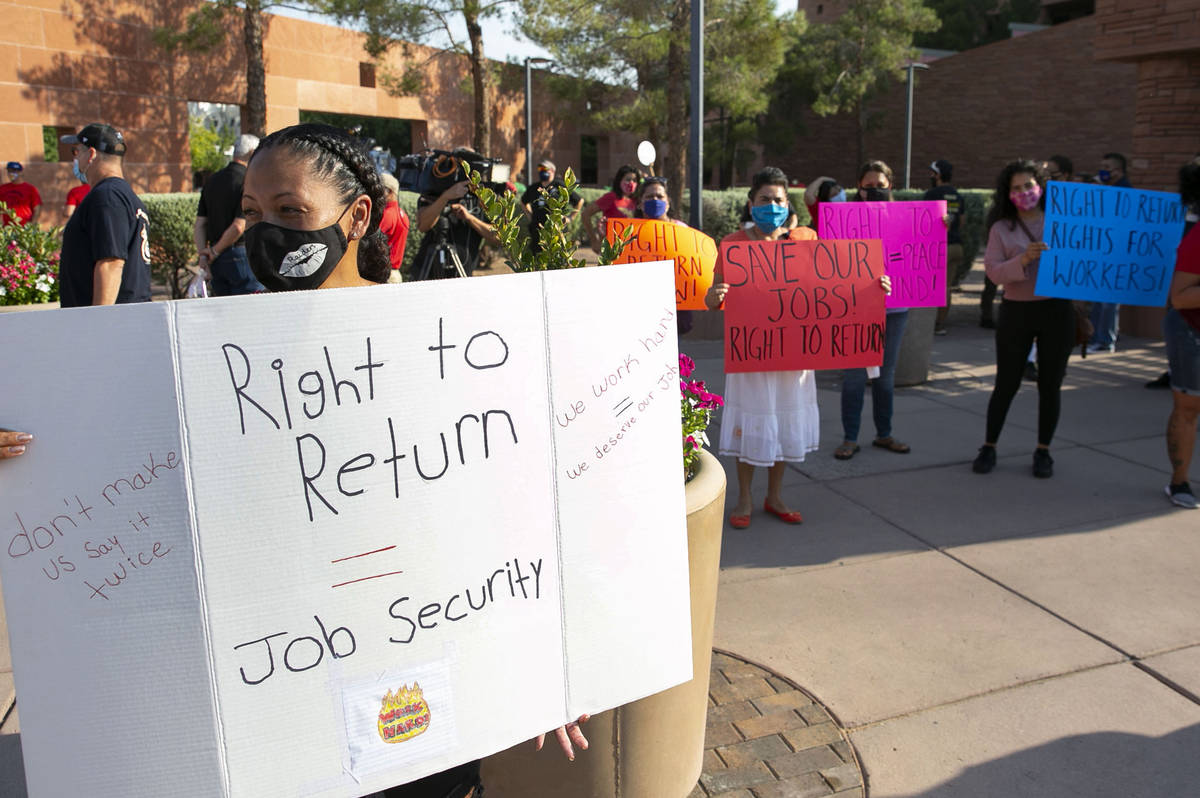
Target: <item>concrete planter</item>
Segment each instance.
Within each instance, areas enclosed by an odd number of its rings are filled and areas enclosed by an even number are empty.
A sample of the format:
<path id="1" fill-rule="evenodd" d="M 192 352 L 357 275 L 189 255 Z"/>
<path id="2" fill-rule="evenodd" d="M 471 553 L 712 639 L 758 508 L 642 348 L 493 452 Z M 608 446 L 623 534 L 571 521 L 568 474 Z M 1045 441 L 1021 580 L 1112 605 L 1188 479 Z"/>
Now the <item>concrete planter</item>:
<path id="1" fill-rule="evenodd" d="M 937 308 L 910 308 L 895 372 L 895 386 L 900 387 L 922 384 L 928 380 L 929 365 Z"/>
<path id="2" fill-rule="evenodd" d="M 488 798 L 530 798 L 535 795 L 562 798 L 686 798 L 695 786 L 701 772 L 708 705 L 708 688 L 726 481 L 722 466 L 716 458 L 704 450 L 699 471 L 686 488 L 692 627 L 693 680 L 668 690 L 594 716 L 584 728 L 590 746 L 571 763 L 559 752 L 557 740 L 547 740 L 548 749 L 535 754 L 532 743 L 523 743 L 484 760 L 483 778 Z"/>
<path id="3" fill-rule="evenodd" d="M 21 312 L 35 310 L 41 310 L 56 309 L 60 306 L 58 301 L 44 303 L 0 306 L 0 313 L 13 312 Z"/>

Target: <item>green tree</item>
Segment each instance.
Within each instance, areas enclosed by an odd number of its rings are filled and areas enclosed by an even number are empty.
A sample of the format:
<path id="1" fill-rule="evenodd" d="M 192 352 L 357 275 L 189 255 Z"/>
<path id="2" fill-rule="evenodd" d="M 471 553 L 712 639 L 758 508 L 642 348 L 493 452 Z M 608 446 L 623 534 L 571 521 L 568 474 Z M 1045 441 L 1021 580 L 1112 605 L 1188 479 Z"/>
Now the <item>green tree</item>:
<path id="1" fill-rule="evenodd" d="M 243 44 L 246 56 L 246 100 L 243 128 L 244 132 L 262 136 L 266 133 L 266 110 L 265 65 L 263 49 L 264 14 L 277 4 L 265 0 L 213 0 L 189 14 L 182 29 L 160 28 L 154 31 L 154 40 L 167 51 L 206 52 L 224 43 L 227 30 L 241 23 Z M 312 4 L 303 2 L 288 2 L 288 8 L 311 8 Z"/>
<path id="2" fill-rule="evenodd" d="M 366 32 L 366 51 L 378 61 L 395 45 L 410 42 L 426 42 L 435 37 L 446 37 L 451 45 L 436 58 L 449 53 L 465 55 L 469 60 L 474 104 L 474 125 L 473 148 L 486 155 L 491 152 L 492 117 L 496 79 L 485 57 L 481 22 L 497 15 L 517 0 L 421 0 L 417 2 L 397 2 L 393 0 L 318 0 L 320 10 L 344 23 L 352 24 Z M 419 69 L 410 67 L 402 76 L 390 76 L 384 83 L 393 93 L 413 93 L 421 87 Z M 460 20 L 466 25 L 467 41 L 462 41 L 454 33 L 455 23 Z"/>
<path id="3" fill-rule="evenodd" d="M 922 47 L 960 51 L 1008 38 L 1010 34 L 1008 27 L 1010 22 L 1030 23 L 1037 21 L 1042 9 L 1041 0 L 926 0 L 927 4 L 937 15 L 942 24 L 939 30 L 916 35 L 914 42 L 918 47 Z"/>
<path id="4" fill-rule="evenodd" d="M 233 147 L 236 132 L 226 124 L 218 127 L 207 124 L 198 115 L 189 118 L 189 144 L 193 172 L 211 174 L 224 167 L 230 161 L 225 152 Z"/>
<path id="5" fill-rule="evenodd" d="M 563 76 L 551 84 L 560 97 L 590 102 L 591 121 L 609 129 L 634 132 L 667 146 L 666 173 L 672 203 L 679 207 L 685 175 L 689 113 L 688 103 L 690 28 L 690 0 L 614 0 L 603 5 L 575 0 L 521 0 L 523 34 L 552 53 Z M 764 92 L 782 61 L 791 17 L 777 20 L 771 0 L 712 0 L 706 5 L 705 84 L 706 103 L 733 120 L 755 115 L 766 108 L 767 97 Z"/>
<path id="6" fill-rule="evenodd" d="M 869 124 L 868 101 L 871 95 L 899 76 L 904 66 L 918 56 L 912 42 L 916 34 L 938 30 L 940 23 L 935 13 L 920 0 L 853 0 L 845 13 L 832 23 L 812 26 L 797 41 L 791 52 L 796 59 L 792 75 L 812 91 L 812 109 L 821 116 L 852 112 L 857 120 L 857 154 L 859 163 L 865 158 L 865 134 Z"/>

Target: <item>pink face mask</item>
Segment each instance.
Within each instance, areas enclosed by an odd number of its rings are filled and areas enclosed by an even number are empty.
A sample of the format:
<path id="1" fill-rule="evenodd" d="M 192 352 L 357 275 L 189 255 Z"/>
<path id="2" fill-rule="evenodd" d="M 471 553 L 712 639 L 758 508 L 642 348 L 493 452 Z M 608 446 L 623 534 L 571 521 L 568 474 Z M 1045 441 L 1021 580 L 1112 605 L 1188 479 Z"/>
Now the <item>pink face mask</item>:
<path id="1" fill-rule="evenodd" d="M 634 181 L 623 181 L 620 185 L 622 190 L 626 196 L 631 195 L 636 189 L 638 184 Z"/>
<path id="2" fill-rule="evenodd" d="M 1019 210 L 1026 211 L 1033 209 L 1038 204 L 1042 193 L 1040 185 L 1036 185 L 1025 191 L 1018 191 L 1010 192 L 1009 198 Z"/>

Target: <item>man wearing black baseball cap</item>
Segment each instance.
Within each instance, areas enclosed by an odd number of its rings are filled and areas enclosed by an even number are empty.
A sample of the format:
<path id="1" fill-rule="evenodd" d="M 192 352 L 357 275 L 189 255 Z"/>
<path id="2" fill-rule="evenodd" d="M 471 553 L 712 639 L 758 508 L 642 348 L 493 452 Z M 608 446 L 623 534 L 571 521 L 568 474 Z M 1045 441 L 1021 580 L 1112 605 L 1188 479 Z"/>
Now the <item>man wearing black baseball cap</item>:
<path id="1" fill-rule="evenodd" d="M 123 159 L 127 147 L 121 133 L 109 125 L 92 123 L 73 135 L 60 137 L 62 142 L 73 145 L 73 169 L 76 177 L 92 187 L 70 218 L 64 231 L 60 263 L 60 304 L 66 307 L 150 301 L 150 257 L 148 237 L 149 213 L 123 177 Z"/>

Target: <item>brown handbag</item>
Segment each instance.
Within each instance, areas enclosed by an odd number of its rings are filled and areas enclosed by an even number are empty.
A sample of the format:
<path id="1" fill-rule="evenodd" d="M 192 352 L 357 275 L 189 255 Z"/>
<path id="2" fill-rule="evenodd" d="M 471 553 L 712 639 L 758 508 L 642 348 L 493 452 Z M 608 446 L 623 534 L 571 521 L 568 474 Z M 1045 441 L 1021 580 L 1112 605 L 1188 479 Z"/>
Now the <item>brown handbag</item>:
<path id="1" fill-rule="evenodd" d="M 1074 316 L 1075 339 L 1073 344 L 1080 347 L 1080 358 L 1087 358 L 1087 346 L 1094 333 L 1094 327 L 1090 321 L 1087 303 L 1072 300 L 1071 305 Z M 1031 232 L 1025 223 L 1018 217 L 1016 221 L 1031 242 L 1039 240 Z"/>

